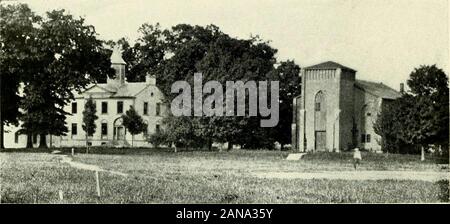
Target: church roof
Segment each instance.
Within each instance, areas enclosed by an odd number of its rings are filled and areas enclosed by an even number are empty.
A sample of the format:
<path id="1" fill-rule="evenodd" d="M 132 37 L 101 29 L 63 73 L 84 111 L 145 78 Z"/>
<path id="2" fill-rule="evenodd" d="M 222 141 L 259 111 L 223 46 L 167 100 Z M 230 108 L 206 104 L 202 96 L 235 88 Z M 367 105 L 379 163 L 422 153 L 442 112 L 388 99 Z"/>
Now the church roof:
<path id="1" fill-rule="evenodd" d="M 396 99 L 400 97 L 401 96 L 400 92 L 399 92 L 388 86 L 382 83 L 373 82 L 362 80 L 356 80 L 355 82 L 355 86 L 365 91 L 382 98 L 385 99 Z"/>
<path id="2" fill-rule="evenodd" d="M 342 70 L 346 70 L 354 72 L 356 72 L 357 71 L 353 69 L 342 65 L 338 63 L 332 61 L 328 61 L 319 64 L 307 67 L 304 69 L 334 69 L 341 68 Z"/>

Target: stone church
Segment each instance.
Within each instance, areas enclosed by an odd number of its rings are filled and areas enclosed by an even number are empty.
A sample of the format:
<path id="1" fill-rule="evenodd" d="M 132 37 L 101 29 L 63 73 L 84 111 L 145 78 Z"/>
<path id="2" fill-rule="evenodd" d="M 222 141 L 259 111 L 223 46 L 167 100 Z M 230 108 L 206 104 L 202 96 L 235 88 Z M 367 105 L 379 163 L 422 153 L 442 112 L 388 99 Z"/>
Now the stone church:
<path id="1" fill-rule="evenodd" d="M 400 91 L 397 91 L 381 83 L 360 80 L 356 79 L 356 72 L 355 70 L 332 61 L 329 61 L 301 69 L 302 84 L 300 96 L 296 97 L 293 102 L 294 108 L 292 131 L 292 143 L 294 148 L 302 152 L 309 151 L 342 151 L 351 149 L 357 147 L 371 151 L 381 152 L 381 137 L 376 134 L 373 127 L 379 113 L 382 107 L 400 97 L 403 90 L 403 84 L 400 84 Z"/>
<path id="2" fill-rule="evenodd" d="M 156 77 L 147 74 L 145 82 L 126 82 L 125 69 L 126 63 L 122 58 L 119 50 L 115 49 L 111 57 L 112 66 L 116 73 L 116 77 L 113 79 L 108 78 L 106 83 L 94 83 L 90 85 L 82 92 L 74 92 L 75 99 L 63 109 L 69 114 L 66 119 L 68 131 L 67 136 L 46 136 L 47 145 L 53 147 L 74 147 L 86 145 L 86 135 L 82 128 L 82 124 L 84 105 L 88 98 L 92 98 L 96 106 L 98 119 L 96 121 L 96 131 L 93 135 L 88 137 L 88 144 L 94 146 L 104 145 L 111 146 L 131 146 L 132 135 L 123 127 L 121 116 L 132 106 L 148 125 L 147 129 L 144 133 L 134 136 L 133 142 L 133 146 L 138 147 L 151 147 L 151 145 L 147 140 L 147 136 L 160 130 L 162 125 L 162 120 L 167 114 L 167 110 L 165 104 L 163 103 L 164 95 L 156 85 Z M 27 136 L 18 134 L 19 127 L 11 126 L 5 127 L 4 140 L 5 148 L 22 148 L 26 147 Z M 37 147 L 41 136 L 35 135 L 32 138 L 33 146 Z"/>

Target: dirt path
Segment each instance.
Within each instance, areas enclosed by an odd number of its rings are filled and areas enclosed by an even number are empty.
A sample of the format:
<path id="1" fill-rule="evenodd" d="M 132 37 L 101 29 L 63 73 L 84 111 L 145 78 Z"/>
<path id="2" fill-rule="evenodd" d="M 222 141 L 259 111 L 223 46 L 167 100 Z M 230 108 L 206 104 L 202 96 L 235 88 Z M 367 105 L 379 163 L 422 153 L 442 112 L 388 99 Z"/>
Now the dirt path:
<path id="1" fill-rule="evenodd" d="M 268 178 L 291 179 L 331 179 L 354 180 L 384 180 L 388 179 L 399 180 L 413 180 L 430 181 L 432 182 L 441 180 L 450 179 L 450 172 L 418 171 L 326 171 L 322 172 L 257 172 L 253 173 L 256 177 L 261 178 Z"/>
<path id="2" fill-rule="evenodd" d="M 124 176 L 127 176 L 127 174 L 115 171 L 107 170 L 101 168 L 101 167 L 94 165 L 86 164 L 72 161 L 72 157 L 67 156 L 65 155 L 61 155 L 61 162 L 69 164 L 72 167 L 79 169 L 89 170 L 94 171 L 104 172 L 108 172 L 112 174 Z"/>

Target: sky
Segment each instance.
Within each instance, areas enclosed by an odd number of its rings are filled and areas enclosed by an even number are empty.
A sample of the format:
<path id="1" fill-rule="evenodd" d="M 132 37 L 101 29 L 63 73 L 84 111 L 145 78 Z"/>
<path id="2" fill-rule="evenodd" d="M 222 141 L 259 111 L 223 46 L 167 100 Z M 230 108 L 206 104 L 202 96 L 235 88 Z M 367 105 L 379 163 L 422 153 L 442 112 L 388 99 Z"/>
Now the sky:
<path id="1" fill-rule="evenodd" d="M 39 14 L 52 9 L 65 9 L 71 14 L 84 17 L 87 23 L 95 26 L 100 38 L 107 40 L 116 40 L 122 37 L 127 37 L 132 41 L 138 37 L 137 29 L 144 23 L 154 24 L 159 22 L 163 29 L 182 23 L 201 25 L 215 24 L 224 32 L 234 37 L 247 38 L 253 35 L 258 35 L 264 40 L 270 41 L 270 45 L 278 50 L 277 60 L 293 60 L 302 67 L 308 66 L 327 61 L 334 61 L 357 70 L 356 78 L 384 83 L 398 90 L 400 83 L 405 82 L 413 69 L 421 65 L 430 65 L 435 64 L 449 74 L 449 20 L 448 15 L 449 5 L 447 0 L 244 0 L 107 0 L 81 0 L 75 1 L 38 0 L 34 1 L 23 1 Z"/>

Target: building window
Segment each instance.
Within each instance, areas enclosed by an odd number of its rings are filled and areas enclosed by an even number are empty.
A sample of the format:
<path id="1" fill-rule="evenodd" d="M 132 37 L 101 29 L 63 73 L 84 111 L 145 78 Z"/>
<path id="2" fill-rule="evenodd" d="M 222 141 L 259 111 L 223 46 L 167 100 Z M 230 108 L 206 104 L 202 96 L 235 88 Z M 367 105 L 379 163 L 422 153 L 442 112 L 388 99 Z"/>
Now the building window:
<path id="1" fill-rule="evenodd" d="M 160 116 L 160 112 L 161 108 L 159 107 L 161 107 L 161 103 L 156 103 L 156 116 Z"/>
<path id="2" fill-rule="evenodd" d="M 117 104 L 117 113 L 119 114 L 123 113 L 123 101 L 118 101 Z"/>
<path id="3" fill-rule="evenodd" d="M 73 135 L 77 135 L 77 124 L 76 123 L 72 123 L 71 132 L 72 130 L 71 134 Z"/>
<path id="4" fill-rule="evenodd" d="M 37 134 L 33 134 L 32 138 L 32 142 L 35 143 L 37 143 Z"/>
<path id="5" fill-rule="evenodd" d="M 107 123 L 102 123 L 101 126 L 101 134 L 102 136 L 106 136 L 108 133 Z"/>
<path id="6" fill-rule="evenodd" d="M 144 115 L 148 115 L 148 102 L 144 102 L 143 109 L 143 113 Z"/>
<path id="7" fill-rule="evenodd" d="M 369 112 L 368 111 L 367 116 L 371 116 L 371 113 Z"/>
<path id="8" fill-rule="evenodd" d="M 367 134 L 366 137 L 366 142 L 369 143 L 370 143 L 371 139 L 371 138 L 370 134 Z"/>
<path id="9" fill-rule="evenodd" d="M 154 95 L 154 93 L 152 91 L 150 95 L 151 95 L 152 98 Z"/>
<path id="10" fill-rule="evenodd" d="M 361 137 L 361 143 L 365 143 L 366 139 L 366 135 L 364 134 L 362 134 Z"/>
<path id="11" fill-rule="evenodd" d="M 315 103 L 315 111 L 321 111 L 320 105 L 321 107 L 320 103 Z"/>
<path id="12" fill-rule="evenodd" d="M 14 141 L 16 144 L 19 142 L 19 133 L 17 132 L 15 132 Z"/>
<path id="13" fill-rule="evenodd" d="M 76 114 L 77 112 L 77 104 L 78 103 L 74 102 L 72 104 L 72 114 Z"/>
<path id="14" fill-rule="evenodd" d="M 156 124 L 155 131 L 156 133 L 160 133 L 160 125 L 158 124 Z"/>
<path id="15" fill-rule="evenodd" d="M 101 113 L 103 114 L 107 114 L 108 112 L 108 106 L 107 102 L 102 102 L 101 105 Z"/>

